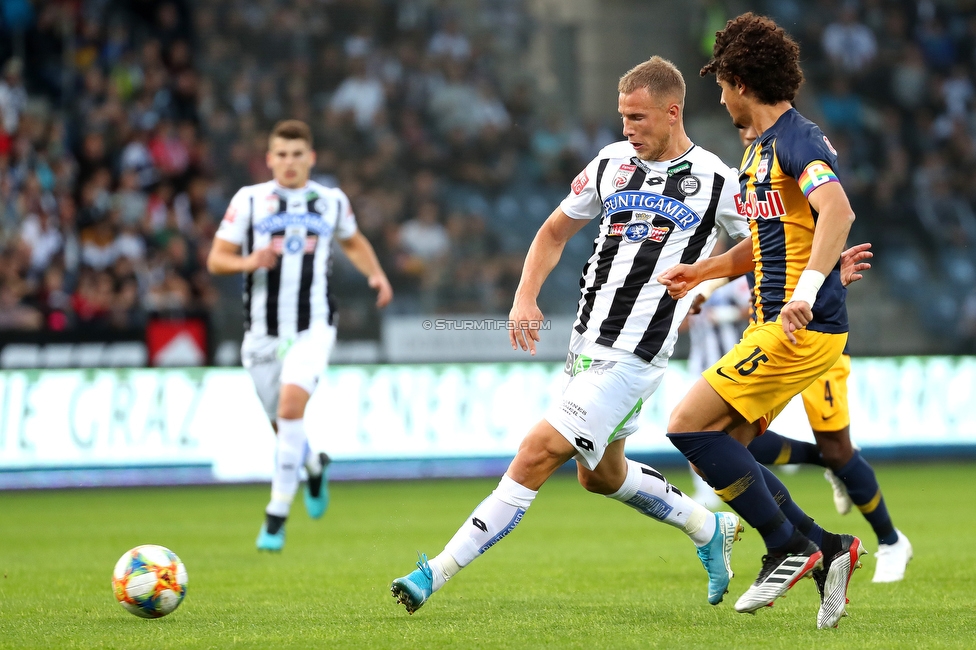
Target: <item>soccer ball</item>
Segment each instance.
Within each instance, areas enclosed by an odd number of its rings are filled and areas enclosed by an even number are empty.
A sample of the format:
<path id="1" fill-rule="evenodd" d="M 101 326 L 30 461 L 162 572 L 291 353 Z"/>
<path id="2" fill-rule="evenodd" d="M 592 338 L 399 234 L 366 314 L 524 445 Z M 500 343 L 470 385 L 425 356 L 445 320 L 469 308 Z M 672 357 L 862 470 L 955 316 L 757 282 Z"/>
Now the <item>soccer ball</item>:
<path id="1" fill-rule="evenodd" d="M 118 602 L 128 611 L 137 616 L 145 618 L 159 618 L 172 612 L 179 606 L 186 594 L 188 578 L 186 570 L 182 562 L 175 553 L 164 547 L 156 545 L 140 545 L 126 552 L 118 561 L 113 572 L 113 591 Z"/>

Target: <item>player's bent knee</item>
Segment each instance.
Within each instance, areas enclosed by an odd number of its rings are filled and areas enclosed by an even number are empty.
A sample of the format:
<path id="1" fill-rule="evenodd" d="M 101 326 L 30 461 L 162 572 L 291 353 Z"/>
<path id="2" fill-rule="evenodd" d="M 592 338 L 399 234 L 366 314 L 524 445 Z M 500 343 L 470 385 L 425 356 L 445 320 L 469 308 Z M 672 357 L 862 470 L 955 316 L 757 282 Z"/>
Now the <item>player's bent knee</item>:
<path id="1" fill-rule="evenodd" d="M 604 495 L 609 495 L 619 491 L 622 480 L 613 481 L 608 477 L 596 472 L 591 472 L 580 465 L 578 468 L 578 480 L 581 486 L 589 492 Z"/>
<path id="2" fill-rule="evenodd" d="M 282 386 L 279 398 L 277 417 L 283 419 L 300 419 L 304 417 L 304 411 L 310 396 L 306 390 L 299 386 L 292 384 L 286 384 Z"/>
<path id="3" fill-rule="evenodd" d="M 534 427 L 523 440 L 514 459 L 507 472 L 512 479 L 530 489 L 537 489 L 559 467 L 574 456 L 577 451 L 548 422 L 542 421 Z"/>
<path id="4" fill-rule="evenodd" d="M 675 433 L 688 432 L 700 430 L 695 428 L 697 422 L 688 414 L 686 414 L 683 402 L 673 410 L 670 416 L 667 428 L 668 433 Z"/>
<path id="5" fill-rule="evenodd" d="M 839 469 L 848 463 L 853 456 L 854 452 L 853 448 L 849 445 L 845 446 L 833 444 L 820 447 L 821 455 L 825 464 L 832 469 Z"/>
<path id="6" fill-rule="evenodd" d="M 849 428 L 834 432 L 814 432 L 815 438 L 824 462 L 830 468 L 837 469 L 847 464 L 854 455 L 854 449 L 850 439 Z"/>

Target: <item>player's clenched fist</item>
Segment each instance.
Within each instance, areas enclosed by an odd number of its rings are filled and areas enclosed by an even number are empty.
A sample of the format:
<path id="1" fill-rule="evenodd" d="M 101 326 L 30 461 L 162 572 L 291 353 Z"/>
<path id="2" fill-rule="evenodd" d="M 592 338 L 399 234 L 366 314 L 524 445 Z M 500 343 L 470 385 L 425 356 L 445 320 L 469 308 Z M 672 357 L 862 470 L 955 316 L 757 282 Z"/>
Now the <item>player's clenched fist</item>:
<path id="1" fill-rule="evenodd" d="M 701 281 L 699 270 L 695 265 L 682 264 L 678 264 L 667 270 L 658 276 L 657 281 L 666 288 L 670 296 L 675 300 L 682 298 L 692 289 L 698 285 Z"/>
<path id="2" fill-rule="evenodd" d="M 259 269 L 265 268 L 270 269 L 277 265 L 278 256 L 270 243 L 267 247 L 261 248 L 254 251 L 245 258 L 245 272 L 252 272 Z"/>
<path id="3" fill-rule="evenodd" d="M 802 300 L 787 303 L 781 310 L 780 316 L 782 327 L 788 338 L 794 345 L 797 341 L 794 332 L 803 329 L 812 321 L 813 317 L 812 309 L 809 303 Z"/>

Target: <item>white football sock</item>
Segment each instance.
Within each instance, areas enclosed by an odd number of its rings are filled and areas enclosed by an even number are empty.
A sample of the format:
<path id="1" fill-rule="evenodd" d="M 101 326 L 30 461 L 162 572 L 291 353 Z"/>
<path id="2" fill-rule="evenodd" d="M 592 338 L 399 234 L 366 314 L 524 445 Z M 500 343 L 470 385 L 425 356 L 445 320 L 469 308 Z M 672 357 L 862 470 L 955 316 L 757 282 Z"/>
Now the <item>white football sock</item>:
<path id="1" fill-rule="evenodd" d="M 496 488 L 472 513 L 467 521 L 448 542 L 443 552 L 428 562 L 433 574 L 433 591 L 437 590 L 456 573 L 490 548 L 514 529 L 538 493 L 523 487 L 505 474 Z"/>
<path id="2" fill-rule="evenodd" d="M 291 420 L 279 418 L 277 422 L 278 427 L 275 466 L 271 489 L 271 500 L 266 509 L 267 513 L 276 516 L 287 517 L 299 483 L 299 469 L 305 457 L 306 439 L 303 419 Z"/>
<path id="3" fill-rule="evenodd" d="M 711 512 L 667 482 L 664 476 L 652 468 L 634 461 L 627 459 L 628 469 L 624 483 L 618 491 L 608 497 L 623 502 L 647 516 L 682 530 L 687 534 L 697 546 L 703 546 L 709 542 L 715 530 L 715 517 Z"/>
<path id="4" fill-rule="evenodd" d="M 312 450 L 306 439 L 304 455 L 304 465 L 307 472 L 310 477 L 313 477 L 321 475 L 323 471 L 323 467 L 319 453 Z"/>

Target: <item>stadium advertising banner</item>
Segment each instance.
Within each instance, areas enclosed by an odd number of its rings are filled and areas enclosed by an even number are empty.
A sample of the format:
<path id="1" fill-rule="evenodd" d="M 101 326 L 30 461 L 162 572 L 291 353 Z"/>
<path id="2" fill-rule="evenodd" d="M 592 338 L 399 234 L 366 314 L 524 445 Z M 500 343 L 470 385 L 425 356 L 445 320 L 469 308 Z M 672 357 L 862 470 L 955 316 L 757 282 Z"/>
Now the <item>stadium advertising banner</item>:
<path id="1" fill-rule="evenodd" d="M 188 483 L 269 480 L 275 441 L 246 372 L 241 369 L 6 370 L 0 373 L 0 488 L 78 485 Z M 483 363 L 475 364 L 334 366 L 310 403 L 306 421 L 310 442 L 334 457 L 334 478 L 383 478 L 408 476 L 498 474 L 515 451 L 522 437 L 556 396 L 564 379 L 562 363 Z M 976 358 L 928 357 L 854 360 L 850 388 L 853 439 L 863 448 L 884 450 L 976 446 L 976 416 L 968 402 L 976 387 Z M 664 436 L 668 415 L 695 378 L 688 375 L 683 362 L 673 362 L 659 391 L 645 404 L 640 415 L 643 427 L 627 442 L 630 453 L 679 456 Z M 801 403 L 797 398 L 775 422 L 773 429 L 796 438 L 813 439 Z"/>

